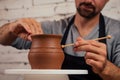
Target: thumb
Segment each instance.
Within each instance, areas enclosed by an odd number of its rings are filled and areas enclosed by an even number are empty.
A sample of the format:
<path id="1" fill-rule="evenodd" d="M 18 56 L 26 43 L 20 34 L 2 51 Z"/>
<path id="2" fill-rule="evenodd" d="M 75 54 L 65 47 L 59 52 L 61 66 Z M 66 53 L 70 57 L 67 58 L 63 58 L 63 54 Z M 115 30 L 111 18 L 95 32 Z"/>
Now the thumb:
<path id="1" fill-rule="evenodd" d="M 76 41 L 80 41 L 85 40 L 81 37 L 77 37 Z"/>

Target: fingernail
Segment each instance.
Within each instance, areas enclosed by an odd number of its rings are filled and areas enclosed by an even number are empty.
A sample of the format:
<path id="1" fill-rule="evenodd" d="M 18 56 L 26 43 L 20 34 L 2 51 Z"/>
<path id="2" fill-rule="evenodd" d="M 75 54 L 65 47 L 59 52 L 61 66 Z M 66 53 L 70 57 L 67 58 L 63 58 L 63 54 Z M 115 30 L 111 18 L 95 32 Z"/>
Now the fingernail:
<path id="1" fill-rule="evenodd" d="M 88 60 L 87 58 L 86 63 L 90 65 L 91 64 L 91 60 L 89 58 Z"/>
<path id="2" fill-rule="evenodd" d="M 78 46 L 80 44 L 77 42 L 75 42 L 75 46 Z"/>

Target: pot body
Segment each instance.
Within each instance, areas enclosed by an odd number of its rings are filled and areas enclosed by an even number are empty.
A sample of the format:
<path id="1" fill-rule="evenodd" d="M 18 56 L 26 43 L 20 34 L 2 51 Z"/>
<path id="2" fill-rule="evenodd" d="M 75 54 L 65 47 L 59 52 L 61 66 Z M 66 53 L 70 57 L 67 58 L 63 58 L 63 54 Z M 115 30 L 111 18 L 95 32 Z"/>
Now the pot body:
<path id="1" fill-rule="evenodd" d="M 64 60 L 64 54 L 62 49 L 61 46 L 60 41 L 61 43 L 61 36 L 59 35 L 48 35 L 43 34 L 39 35 L 36 35 L 32 36 L 32 43 L 30 51 L 28 55 L 29 62 L 31 66 L 32 69 L 61 69 L 62 64 Z"/>

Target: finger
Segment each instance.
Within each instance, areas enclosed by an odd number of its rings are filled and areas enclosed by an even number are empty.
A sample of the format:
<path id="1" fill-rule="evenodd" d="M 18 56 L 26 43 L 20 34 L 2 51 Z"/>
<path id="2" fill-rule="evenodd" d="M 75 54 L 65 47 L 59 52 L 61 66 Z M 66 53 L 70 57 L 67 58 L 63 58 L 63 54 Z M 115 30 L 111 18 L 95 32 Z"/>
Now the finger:
<path id="1" fill-rule="evenodd" d="M 23 39 L 26 40 L 27 40 L 27 35 L 24 33 L 22 33 L 17 36 Z"/>
<path id="2" fill-rule="evenodd" d="M 20 24 L 19 23 L 13 31 L 13 33 L 17 36 L 22 33 L 27 34 L 32 34 L 29 32 L 32 32 L 28 29 L 27 29 L 25 25 Z"/>
<path id="3" fill-rule="evenodd" d="M 80 37 L 76 39 L 78 40 L 74 43 L 74 47 L 78 47 L 84 45 L 88 45 L 89 43 L 81 38 Z"/>
<path id="4" fill-rule="evenodd" d="M 25 30 L 26 31 L 29 33 L 33 33 L 32 32 L 30 28 L 26 23 L 21 23 L 18 25 L 21 25 Z"/>
<path id="5" fill-rule="evenodd" d="M 92 40 L 88 40 L 89 44 L 90 44 L 94 47 L 92 49 L 96 50 L 98 52 L 96 53 L 104 54 L 102 55 L 106 56 L 106 45 L 103 43 L 96 41 Z"/>
<path id="6" fill-rule="evenodd" d="M 31 18 L 29 18 L 25 21 L 29 22 L 29 26 L 31 27 L 33 34 L 43 34 L 42 28 L 41 27 L 39 23 L 35 20 Z"/>
<path id="7" fill-rule="evenodd" d="M 83 38 L 79 37 L 75 40 L 78 41 L 80 41 L 85 40 Z"/>
<path id="8" fill-rule="evenodd" d="M 40 34 L 41 33 L 40 26 L 36 20 L 30 18 L 31 22 L 34 27 L 34 29 L 36 33 L 36 34 Z"/>
<path id="9" fill-rule="evenodd" d="M 104 62 L 105 60 L 107 58 L 101 55 L 95 54 L 96 53 L 87 52 L 85 55 L 85 59 L 92 59 L 96 61 L 99 61 Z"/>
<path id="10" fill-rule="evenodd" d="M 81 48 L 83 47 L 81 46 L 88 45 L 88 43 L 83 43 L 80 41 L 78 41 L 74 43 L 74 51 L 84 51 L 86 50 Z"/>
<path id="11" fill-rule="evenodd" d="M 42 35 L 43 32 L 41 27 L 39 23 L 35 20 L 31 18 L 23 18 L 17 21 L 17 22 L 26 24 L 29 28 L 31 30 L 31 34 L 40 34 L 41 33 Z"/>
<path id="12" fill-rule="evenodd" d="M 36 27 L 35 29 L 36 25 L 35 27 L 33 23 L 30 19 L 31 18 L 28 18 L 24 19 L 24 22 L 27 23 L 27 24 L 31 30 L 32 32 L 32 34 L 36 34 Z"/>
<path id="13" fill-rule="evenodd" d="M 29 23 L 27 23 L 23 20 L 19 20 L 15 22 L 16 26 L 20 26 L 24 28 L 26 32 L 27 31 L 28 33 L 32 33 L 32 32 L 28 24 Z"/>
<path id="14" fill-rule="evenodd" d="M 85 45 L 89 45 L 90 44 L 86 41 L 80 38 L 77 38 L 77 40 L 74 44 L 74 51 L 84 51 L 86 50 L 81 50 L 80 47 Z"/>
<path id="15" fill-rule="evenodd" d="M 29 35 L 27 39 L 30 41 L 32 41 L 31 35 Z"/>
<path id="16" fill-rule="evenodd" d="M 37 35 L 38 27 L 36 24 L 35 20 L 34 20 L 30 18 L 28 19 L 26 20 L 28 20 L 30 24 L 29 24 L 32 29 L 35 35 L 36 33 Z"/>
<path id="17" fill-rule="evenodd" d="M 92 69 L 93 67 L 96 71 L 97 72 L 102 72 L 103 71 L 105 67 L 105 63 L 101 63 L 101 62 L 90 59 L 87 59 L 86 62 L 88 65 L 92 66 Z"/>
<path id="18" fill-rule="evenodd" d="M 30 34 L 22 33 L 17 36 L 21 38 L 23 38 L 21 39 L 32 41 L 31 36 Z"/>
<path id="19" fill-rule="evenodd" d="M 101 55 L 106 56 L 106 50 L 104 50 L 101 48 L 87 44 L 86 45 L 82 45 L 76 48 L 75 47 L 75 51 L 82 51 L 91 52 L 96 54 L 100 54 Z"/>
<path id="20" fill-rule="evenodd" d="M 106 49 L 106 45 L 103 43 L 93 40 L 89 40 L 90 44 L 94 46 L 99 47 L 105 49 Z"/>
<path id="21" fill-rule="evenodd" d="M 37 23 L 37 24 L 39 27 L 40 28 L 39 31 L 40 34 L 43 34 L 43 29 L 42 31 L 41 23 Z"/>

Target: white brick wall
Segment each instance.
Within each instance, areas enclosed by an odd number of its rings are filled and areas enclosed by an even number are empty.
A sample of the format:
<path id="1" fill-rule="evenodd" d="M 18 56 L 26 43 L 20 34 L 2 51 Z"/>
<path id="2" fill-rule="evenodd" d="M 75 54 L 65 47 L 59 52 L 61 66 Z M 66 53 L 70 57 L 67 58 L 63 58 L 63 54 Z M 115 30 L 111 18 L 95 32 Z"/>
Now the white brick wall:
<path id="1" fill-rule="evenodd" d="M 32 0 L 0 0 L 0 9 L 17 9 L 24 8 L 28 8 L 32 7 Z"/>
<path id="2" fill-rule="evenodd" d="M 106 5 L 102 12 L 104 12 L 102 13 L 109 17 L 119 20 L 120 20 L 120 5 L 119 7 L 120 3 L 120 0 L 109 0 L 108 4 Z"/>
<path id="3" fill-rule="evenodd" d="M 66 1 L 64 0 L 45 0 L 43 1 L 39 0 L 35 0 L 33 1 L 34 5 L 38 5 L 47 4 L 53 4 L 62 3 Z"/>
<path id="4" fill-rule="evenodd" d="M 21 76 L 11 75 L 13 76 L 9 75 L 6 75 L 3 73 L 5 69 L 15 69 L 13 68 L 18 69 L 25 69 L 28 68 L 26 69 L 30 68 L 30 65 L 28 64 L 28 60 L 27 57 L 29 56 L 27 56 L 29 52 L 29 50 L 21 50 L 23 51 L 19 50 L 18 50 L 14 48 L 8 46 L 4 46 L 0 45 L 0 80 L 23 80 L 23 77 Z"/>
<path id="5" fill-rule="evenodd" d="M 74 14 L 75 10 L 74 0 L 0 0 L 0 26 L 10 21 L 13 21 L 19 18 L 26 17 L 30 17 L 34 18 L 38 21 L 51 20 L 58 20 L 67 16 Z M 21 76 L 12 76 L 3 74 L 3 71 L 6 69 L 11 68 L 9 69 L 18 68 L 16 69 L 25 68 L 30 68 L 30 64 L 29 66 L 27 57 L 29 50 L 18 50 L 14 48 L 8 46 L 4 46 L 0 45 L 0 80 L 23 80 L 23 77 Z M 120 0 L 110 0 L 110 1 L 106 6 L 104 10 L 101 12 L 107 16 L 120 20 L 120 8 L 119 3 L 120 5 Z"/>
<path id="6" fill-rule="evenodd" d="M 69 13 L 69 14 L 74 12 L 75 11 L 74 4 L 74 0 L 73 1 L 57 0 L 0 0 L 0 26 L 9 21 L 11 21 L 15 20 L 19 18 L 26 17 L 31 17 L 41 21 L 42 20 L 47 20 L 44 18 L 46 18 L 50 20 L 52 19 L 53 21 L 53 15 L 54 17 L 57 16 L 57 20 L 59 16 L 59 19 L 65 17 L 65 15 L 59 15 L 61 14 L 65 14 Z M 54 19 L 56 19 L 55 17 Z"/>

